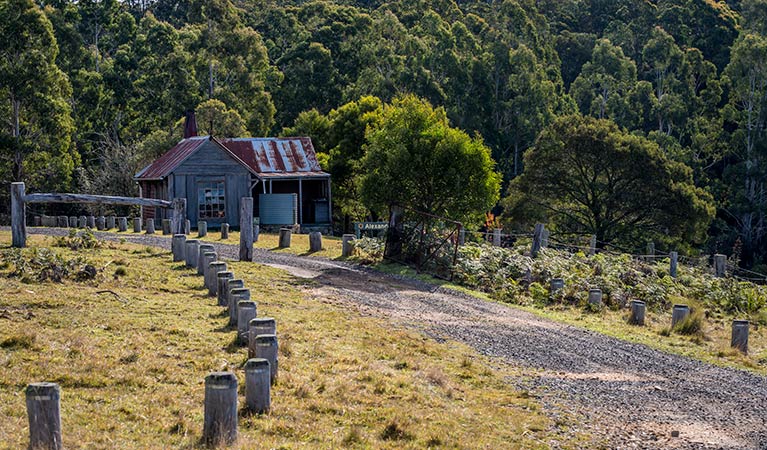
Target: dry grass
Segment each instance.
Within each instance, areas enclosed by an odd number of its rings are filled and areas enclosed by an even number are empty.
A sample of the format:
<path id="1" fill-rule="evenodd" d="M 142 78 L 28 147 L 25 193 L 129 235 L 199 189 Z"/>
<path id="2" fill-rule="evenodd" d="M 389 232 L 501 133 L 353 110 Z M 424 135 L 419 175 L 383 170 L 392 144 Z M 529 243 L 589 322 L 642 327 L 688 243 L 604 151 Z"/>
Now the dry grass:
<path id="1" fill-rule="evenodd" d="M 62 385 L 62 417 L 66 448 L 197 448 L 202 427 L 204 376 L 213 370 L 234 370 L 243 389 L 244 374 L 239 369 L 247 357 L 246 350 L 232 345 L 234 333 L 225 326 L 227 319 L 214 300 L 204 295 L 200 278 L 171 259 L 168 253 L 129 244 L 114 243 L 105 248 L 80 252 L 97 268 L 103 268 L 95 282 L 26 284 L 7 276 L 8 268 L 0 270 L 0 439 L 0 448 L 17 449 L 26 447 L 28 432 L 23 389 L 32 381 L 53 381 Z M 388 324 L 333 305 L 331 300 L 309 296 L 307 282 L 293 278 L 284 272 L 259 265 L 235 262 L 229 265 L 251 288 L 261 314 L 276 317 L 281 347 L 280 378 L 273 391 L 273 412 L 267 416 L 242 416 L 237 448 L 547 448 L 553 425 L 540 412 L 536 401 L 512 390 L 503 378 L 519 374 L 488 361 L 466 347 L 453 343 L 440 344 L 417 333 L 391 328 Z M 31 245 L 52 245 L 53 239 L 32 235 Z M 9 233 L 0 233 L 0 248 L 10 244 Z M 125 270 L 115 277 L 115 260 Z M 55 249 L 70 256 L 71 250 Z M 112 290 L 116 295 L 96 291 Z"/>

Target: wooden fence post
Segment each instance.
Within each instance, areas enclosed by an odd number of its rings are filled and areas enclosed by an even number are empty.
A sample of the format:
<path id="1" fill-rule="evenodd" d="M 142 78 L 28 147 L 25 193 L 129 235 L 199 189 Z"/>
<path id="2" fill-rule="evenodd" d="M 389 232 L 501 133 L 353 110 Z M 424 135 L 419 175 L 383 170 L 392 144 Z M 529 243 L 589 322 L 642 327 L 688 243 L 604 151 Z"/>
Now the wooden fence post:
<path id="1" fill-rule="evenodd" d="M 653 241 L 647 243 L 646 250 L 646 259 L 649 263 L 654 261 L 655 253 L 655 245 Z"/>
<path id="2" fill-rule="evenodd" d="M 175 234 L 172 238 L 171 249 L 172 247 L 173 262 L 184 261 L 186 260 L 185 254 L 186 244 L 185 246 L 186 236 L 183 234 Z"/>
<path id="3" fill-rule="evenodd" d="M 725 277 L 726 273 L 726 255 L 720 254 L 714 254 L 714 260 L 715 276 L 719 278 Z"/>
<path id="4" fill-rule="evenodd" d="M 108 216 L 107 219 L 107 229 L 114 229 L 117 227 L 116 222 L 116 216 Z"/>
<path id="5" fill-rule="evenodd" d="M 645 321 L 646 304 L 643 301 L 635 300 L 631 302 L 631 314 L 630 323 L 637 325 L 644 325 Z"/>
<path id="6" fill-rule="evenodd" d="M 197 269 L 197 275 L 204 275 L 205 271 L 204 260 L 204 255 L 205 253 L 214 251 L 214 247 L 210 244 L 205 244 L 201 242 L 203 241 L 198 241 L 199 243 L 197 247 L 198 251 L 196 258 L 196 262 L 195 266 Z"/>
<path id="7" fill-rule="evenodd" d="M 536 223 L 534 230 L 533 239 L 531 251 L 531 257 L 536 258 L 541 248 L 544 230 L 544 224 L 540 223 Z"/>
<path id="8" fill-rule="evenodd" d="M 207 234 L 207 222 L 198 220 L 198 237 L 205 237 Z"/>
<path id="9" fill-rule="evenodd" d="M 690 310 L 689 306 L 685 305 L 674 305 L 672 312 L 672 322 L 671 327 L 673 328 L 679 322 L 683 320 L 690 314 Z"/>
<path id="10" fill-rule="evenodd" d="M 197 265 L 198 249 L 200 243 L 199 240 L 193 239 L 187 239 L 185 242 L 185 261 L 186 267 L 192 268 L 196 269 Z"/>
<path id="11" fill-rule="evenodd" d="M 502 243 L 502 239 L 501 232 L 502 234 L 502 229 L 498 228 L 494 228 L 493 231 L 492 243 L 494 247 L 495 246 L 500 247 Z"/>
<path id="12" fill-rule="evenodd" d="M 281 248 L 289 248 L 291 245 L 291 240 L 292 230 L 289 228 L 280 228 L 279 233 L 279 241 L 278 246 Z"/>
<path id="13" fill-rule="evenodd" d="M 227 263 L 220 261 L 214 261 L 210 263 L 207 273 L 206 273 L 209 295 L 212 296 L 217 296 L 218 290 L 218 276 L 219 272 L 227 272 Z"/>
<path id="14" fill-rule="evenodd" d="M 78 224 L 78 218 L 75 216 L 70 216 L 69 219 L 69 227 L 72 228 L 77 228 Z"/>
<path id="15" fill-rule="evenodd" d="M 96 227 L 95 216 L 87 216 L 87 224 L 88 228 L 93 229 L 97 228 Z"/>
<path id="16" fill-rule="evenodd" d="M 208 446 L 217 447 L 223 444 L 231 444 L 237 439 L 238 429 L 238 411 L 237 403 L 238 397 L 236 376 L 230 372 L 214 372 L 205 377 L 204 419 L 203 440 Z"/>
<path id="17" fill-rule="evenodd" d="M 142 221 L 140 217 L 134 217 L 133 220 L 133 232 L 136 233 L 140 233 L 142 230 Z"/>
<path id="18" fill-rule="evenodd" d="M 252 358 L 247 361 L 244 367 L 246 382 L 246 405 L 247 409 L 254 413 L 261 414 L 269 412 L 270 408 L 270 396 L 271 382 L 270 384 L 271 373 L 268 360 L 261 358 Z"/>
<path id="19" fill-rule="evenodd" d="M 208 294 L 211 295 L 210 290 L 211 289 L 210 284 L 210 272 L 212 271 L 211 264 L 218 261 L 218 254 L 214 251 L 204 252 L 203 259 L 203 279 L 205 288 L 208 289 Z"/>
<path id="20" fill-rule="evenodd" d="M 678 256 L 678 252 L 674 251 L 670 251 L 670 262 L 669 273 L 672 278 L 676 278 L 677 276 Z"/>
<path id="21" fill-rule="evenodd" d="M 78 221 L 78 227 L 83 229 L 87 227 L 87 217 L 85 216 L 79 216 Z"/>
<path id="22" fill-rule="evenodd" d="M 249 333 L 249 322 L 257 316 L 257 307 L 256 303 L 250 300 L 243 300 L 238 302 L 237 307 L 237 342 L 242 345 L 248 343 Z"/>
<path id="23" fill-rule="evenodd" d="M 250 358 L 255 357 L 256 337 L 260 335 L 272 334 L 276 335 L 276 323 L 274 318 L 265 317 L 261 318 L 256 317 L 250 320 L 249 324 L 248 339 L 248 353 Z"/>
<path id="24" fill-rule="evenodd" d="M 191 234 L 191 221 L 188 219 L 187 218 L 184 222 L 184 234 L 189 235 Z"/>
<path id="25" fill-rule="evenodd" d="M 221 239 L 224 240 L 228 239 L 229 235 L 229 224 L 227 223 L 223 223 L 221 226 Z"/>
<path id="26" fill-rule="evenodd" d="M 145 233 L 148 234 L 154 234 L 155 232 L 155 224 L 154 219 L 147 219 L 146 222 L 146 229 Z"/>
<path id="27" fill-rule="evenodd" d="M 162 227 L 162 234 L 165 235 L 170 235 L 171 233 L 172 226 L 171 219 L 162 219 L 161 225 Z"/>
<path id="28" fill-rule="evenodd" d="M 238 294 L 231 292 L 235 289 L 245 289 L 244 281 L 241 279 L 228 279 L 225 283 L 225 306 L 227 307 L 227 311 L 229 315 L 229 320 L 228 324 L 231 325 L 236 324 L 236 300 L 234 297 Z M 234 320 L 234 323 L 231 322 Z"/>
<path id="29" fill-rule="evenodd" d="M 239 301 L 244 300 L 250 300 L 250 290 L 243 287 L 239 288 L 235 287 L 230 289 L 229 294 L 229 326 L 237 326 L 238 314 L 238 305 Z M 232 284 L 230 282 L 230 287 Z"/>
<path id="30" fill-rule="evenodd" d="M 276 380 L 278 372 L 278 343 L 276 335 L 270 334 L 272 335 L 259 335 L 256 337 L 255 352 L 256 353 L 255 357 L 259 358 L 268 359 L 270 366 L 270 376 L 271 384 L 274 384 Z"/>
<path id="31" fill-rule="evenodd" d="M 173 202 L 171 224 L 171 228 L 170 232 L 173 234 L 186 234 L 185 222 L 186 218 L 186 208 L 187 198 L 175 198 Z"/>
<path id="32" fill-rule="evenodd" d="M 228 280 L 234 279 L 234 274 L 232 271 L 228 271 L 219 271 L 217 274 L 217 302 L 219 306 L 228 306 L 227 293 L 228 295 L 227 284 Z"/>
<path id="33" fill-rule="evenodd" d="M 596 235 L 592 235 L 590 241 L 589 251 L 589 255 L 591 256 L 595 255 L 597 242 Z"/>
<path id="34" fill-rule="evenodd" d="M 552 294 L 564 288 L 565 284 L 564 279 L 562 278 L 552 278 L 550 281 L 550 291 Z"/>
<path id="35" fill-rule="evenodd" d="M 589 290 L 588 301 L 588 303 L 594 306 L 602 306 L 602 293 L 601 289 L 595 288 Z"/>
<path id="36" fill-rule="evenodd" d="M 253 261 L 253 244 L 254 240 L 253 223 L 253 197 L 244 197 L 240 199 L 240 236 L 239 259 L 241 261 Z"/>
<path id="37" fill-rule="evenodd" d="M 353 249 L 353 245 L 352 241 L 356 238 L 354 234 L 344 234 L 342 237 L 342 257 L 351 257 Z"/>
<path id="38" fill-rule="evenodd" d="M 29 425 L 29 433 L 30 437 L 29 448 L 34 449 L 59 450 L 63 448 L 60 409 L 60 388 L 58 384 L 45 382 L 28 384 L 25 392 L 26 396 L 26 403 Z"/>
<path id="39" fill-rule="evenodd" d="M 21 248 L 26 247 L 26 225 L 25 218 L 26 214 L 25 195 L 25 184 L 22 182 L 11 183 L 11 213 L 12 235 L 12 247 Z"/>
<path id="40" fill-rule="evenodd" d="M 748 354 L 749 323 L 750 324 L 748 320 L 734 320 L 732 323 L 732 327 L 731 346 L 739 350 L 744 354 Z"/>
<path id="41" fill-rule="evenodd" d="M 118 230 L 121 232 L 126 232 L 127 230 L 127 217 L 119 217 L 118 220 Z"/>
<path id="42" fill-rule="evenodd" d="M 322 250 L 322 234 L 319 232 L 310 232 L 309 235 L 309 252 L 317 252 Z"/>

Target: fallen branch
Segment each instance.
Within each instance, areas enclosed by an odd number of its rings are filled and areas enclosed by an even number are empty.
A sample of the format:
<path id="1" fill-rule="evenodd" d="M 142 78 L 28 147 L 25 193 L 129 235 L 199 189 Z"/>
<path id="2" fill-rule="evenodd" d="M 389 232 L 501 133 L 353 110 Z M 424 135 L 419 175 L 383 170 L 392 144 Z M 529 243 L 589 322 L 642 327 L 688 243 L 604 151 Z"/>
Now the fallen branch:
<path id="1" fill-rule="evenodd" d="M 111 290 L 100 290 L 102 291 L 97 291 L 96 294 L 103 294 L 108 293 L 114 295 L 117 300 L 121 302 L 126 304 L 130 302 L 129 301 L 121 296 L 117 293 Z"/>

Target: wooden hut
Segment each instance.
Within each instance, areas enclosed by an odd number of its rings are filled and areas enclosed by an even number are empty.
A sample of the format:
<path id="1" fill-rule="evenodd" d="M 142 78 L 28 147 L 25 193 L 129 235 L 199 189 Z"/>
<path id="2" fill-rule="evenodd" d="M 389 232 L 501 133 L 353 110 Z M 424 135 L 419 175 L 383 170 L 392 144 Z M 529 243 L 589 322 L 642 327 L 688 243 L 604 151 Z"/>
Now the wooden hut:
<path id="1" fill-rule="evenodd" d="M 201 219 L 214 229 L 224 222 L 236 227 L 239 223 L 239 202 L 241 197 L 250 196 L 254 197 L 254 212 L 263 228 L 300 225 L 302 231 L 319 230 L 330 232 L 332 207 L 330 175 L 320 169 L 311 140 L 305 137 L 277 138 L 217 138 L 209 136 L 195 136 L 196 127 L 188 116 L 185 131 L 186 137 L 167 152 L 136 174 L 134 178 L 139 184 L 141 197 L 167 200 L 187 198 L 187 216 L 194 228 Z M 163 210 L 145 207 L 142 211 L 143 218 L 161 220 L 167 212 Z"/>

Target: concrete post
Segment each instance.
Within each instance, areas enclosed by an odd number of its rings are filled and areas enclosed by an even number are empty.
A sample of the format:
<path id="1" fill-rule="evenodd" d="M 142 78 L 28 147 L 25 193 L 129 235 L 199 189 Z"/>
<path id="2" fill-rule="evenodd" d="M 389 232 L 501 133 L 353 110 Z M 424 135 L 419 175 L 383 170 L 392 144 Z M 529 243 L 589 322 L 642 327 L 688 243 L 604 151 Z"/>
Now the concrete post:
<path id="1" fill-rule="evenodd" d="M 205 377 L 204 422 L 203 441 L 207 446 L 216 447 L 234 443 L 238 434 L 238 407 L 237 378 L 232 372 L 214 372 Z"/>
<path id="2" fill-rule="evenodd" d="M 732 327 L 731 346 L 739 350 L 744 354 L 748 354 L 749 320 L 734 320 L 732 323 Z"/>
<path id="3" fill-rule="evenodd" d="M 165 235 L 170 235 L 171 233 L 171 220 L 169 219 L 162 219 L 162 234 Z"/>
<path id="4" fill-rule="evenodd" d="M 107 229 L 112 230 L 110 229 L 115 229 L 117 228 L 116 221 L 117 223 L 117 219 L 116 216 L 108 216 L 107 219 Z"/>
<path id="5" fill-rule="evenodd" d="M 214 247 L 210 244 L 205 244 L 198 240 L 199 243 L 197 247 L 198 249 L 198 253 L 195 266 L 197 269 L 197 275 L 204 275 L 205 271 L 204 258 L 204 254 L 208 252 L 214 252 Z"/>
<path id="6" fill-rule="evenodd" d="M 94 216 L 87 216 L 87 227 L 93 229 L 97 228 L 96 227 L 96 221 Z"/>
<path id="7" fill-rule="evenodd" d="M 239 261 L 253 261 L 254 228 L 253 230 L 253 197 L 243 197 L 240 201 L 240 232 Z"/>
<path id="8" fill-rule="evenodd" d="M 25 392 L 30 438 L 29 449 L 59 450 L 63 448 L 60 409 L 60 389 L 59 384 L 44 382 L 28 384 Z"/>
<path id="9" fill-rule="evenodd" d="M 96 220 L 96 229 L 102 231 L 106 229 L 106 217 L 104 216 L 98 216 Z"/>
<path id="10" fill-rule="evenodd" d="M 210 263 L 206 276 L 208 279 L 208 291 L 210 296 L 217 296 L 218 290 L 218 276 L 219 272 L 227 272 L 227 263 L 220 261 L 214 261 Z"/>
<path id="11" fill-rule="evenodd" d="M 185 252 L 186 244 L 185 246 L 186 236 L 182 234 L 173 235 L 171 246 L 173 258 L 173 262 L 186 261 Z"/>
<path id="12" fill-rule="evenodd" d="M 601 289 L 595 288 L 589 290 L 588 303 L 594 306 L 602 306 L 602 293 Z"/>
<path id="13" fill-rule="evenodd" d="M 228 239 L 229 235 L 229 224 L 227 223 L 223 223 L 221 226 L 221 239 L 224 240 Z"/>
<path id="14" fill-rule="evenodd" d="M 136 233 L 140 233 L 142 230 L 142 222 L 141 218 L 137 217 L 133 217 L 133 232 Z"/>
<path id="15" fill-rule="evenodd" d="M 630 323 L 637 325 L 644 325 L 645 321 L 646 304 L 642 301 L 636 300 L 631 301 L 631 312 Z"/>
<path id="16" fill-rule="evenodd" d="M 670 262 L 669 273 L 672 278 L 676 278 L 677 276 L 678 256 L 678 252 L 674 251 L 670 252 Z"/>
<path id="17" fill-rule="evenodd" d="M 272 335 L 259 335 L 256 337 L 255 350 L 255 358 L 262 358 L 268 360 L 270 365 L 270 381 L 272 385 L 275 383 L 278 371 L 278 343 L 276 335 L 270 334 Z"/>
<path id="18" fill-rule="evenodd" d="M 278 246 L 281 248 L 289 248 L 291 245 L 291 238 L 292 230 L 289 228 L 281 228 L 279 232 L 279 242 Z"/>
<path id="19" fill-rule="evenodd" d="M 355 234 L 344 234 L 342 237 L 342 257 L 351 257 L 353 250 L 353 242 L 355 238 Z"/>
<path id="20" fill-rule="evenodd" d="M 257 317 L 250 320 L 249 324 L 248 339 L 248 343 L 249 357 L 255 357 L 256 337 L 259 335 L 265 335 L 272 334 L 276 335 L 276 321 L 272 318 L 259 318 Z"/>
<path id="21" fill-rule="evenodd" d="M 185 242 L 185 261 L 186 267 L 193 268 L 197 268 L 197 259 L 199 252 L 198 248 L 200 244 L 199 240 L 193 239 L 187 239 Z"/>
<path id="22" fill-rule="evenodd" d="M 562 278 L 554 278 L 550 280 L 550 291 L 552 294 L 564 288 L 565 284 L 564 279 Z"/>
<path id="23" fill-rule="evenodd" d="M 119 217 L 118 220 L 118 230 L 121 232 L 126 232 L 127 230 L 127 217 Z"/>
<path id="24" fill-rule="evenodd" d="M 146 227 L 145 225 L 146 230 L 145 233 L 148 234 L 154 234 L 155 232 L 155 224 L 154 219 L 147 219 L 146 222 Z"/>
<path id="25" fill-rule="evenodd" d="M 726 273 L 726 255 L 718 254 L 714 254 L 714 260 L 715 276 L 719 278 L 725 277 Z"/>
<path id="26" fill-rule="evenodd" d="M 270 409 L 270 405 L 271 373 L 268 360 L 261 358 L 252 358 L 247 361 L 244 367 L 245 371 L 246 387 L 246 408 L 252 412 L 259 414 L 268 413 Z"/>
<path id="27" fill-rule="evenodd" d="M 309 235 L 309 252 L 317 252 L 322 250 L 322 234 L 319 232 L 310 232 Z"/>
<path id="28" fill-rule="evenodd" d="M 242 300 L 237 303 L 237 342 L 241 345 L 245 345 L 248 343 L 249 333 L 249 322 L 257 316 L 257 306 L 255 302 L 248 300 Z"/>
<path id="29" fill-rule="evenodd" d="M 234 278 L 234 272 L 226 270 L 224 271 L 218 271 L 217 276 L 216 282 L 217 288 L 216 292 L 217 298 L 217 304 L 220 306 L 228 306 L 227 297 L 227 281 Z"/>
<path id="30" fill-rule="evenodd" d="M 205 237 L 207 234 L 207 222 L 205 221 L 198 221 L 198 237 Z"/>
<path id="31" fill-rule="evenodd" d="M 677 324 L 679 322 L 683 320 L 690 314 L 690 310 L 689 306 L 685 305 L 674 305 L 672 312 L 672 322 L 671 327 L 674 328 Z"/>
<path id="32" fill-rule="evenodd" d="M 83 229 L 87 227 L 87 217 L 85 216 L 79 216 L 78 221 L 78 227 Z"/>
<path id="33" fill-rule="evenodd" d="M 250 290 L 243 287 L 241 288 L 234 287 L 230 288 L 229 295 L 229 326 L 237 326 L 238 322 L 238 302 L 242 300 L 250 300 Z M 230 287 L 232 284 L 230 281 Z"/>

